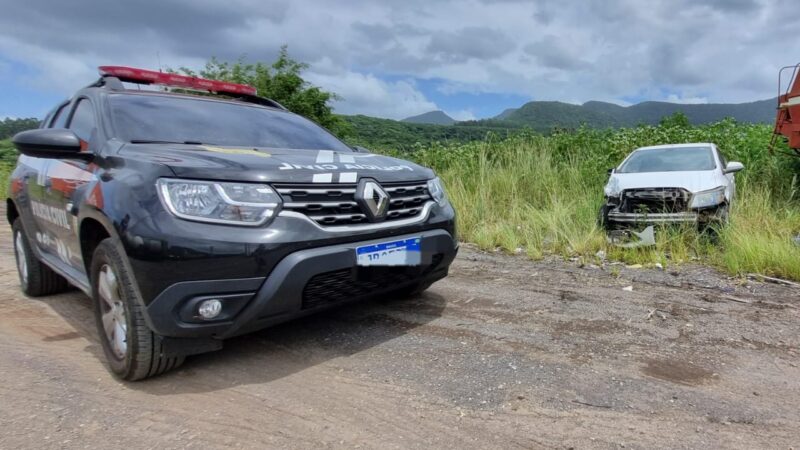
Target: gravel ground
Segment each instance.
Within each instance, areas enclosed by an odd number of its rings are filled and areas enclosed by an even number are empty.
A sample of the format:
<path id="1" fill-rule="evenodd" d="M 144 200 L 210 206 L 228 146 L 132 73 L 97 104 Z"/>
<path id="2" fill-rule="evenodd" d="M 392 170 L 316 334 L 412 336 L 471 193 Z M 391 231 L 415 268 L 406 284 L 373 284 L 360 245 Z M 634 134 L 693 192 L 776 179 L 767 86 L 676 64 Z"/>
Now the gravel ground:
<path id="1" fill-rule="evenodd" d="M 398 448 L 788 448 L 800 446 L 800 289 L 732 279 L 700 266 L 682 266 L 675 270 L 581 267 L 574 263 L 553 260 L 533 262 L 517 257 L 481 253 L 464 246 L 448 277 L 420 296 L 407 300 L 377 301 L 351 305 L 232 340 L 220 352 L 192 357 L 179 371 L 138 384 L 118 382 L 105 371 L 87 297 L 77 291 L 41 299 L 26 298 L 19 292 L 8 227 L 1 227 L 0 243 L 0 448 Z"/>

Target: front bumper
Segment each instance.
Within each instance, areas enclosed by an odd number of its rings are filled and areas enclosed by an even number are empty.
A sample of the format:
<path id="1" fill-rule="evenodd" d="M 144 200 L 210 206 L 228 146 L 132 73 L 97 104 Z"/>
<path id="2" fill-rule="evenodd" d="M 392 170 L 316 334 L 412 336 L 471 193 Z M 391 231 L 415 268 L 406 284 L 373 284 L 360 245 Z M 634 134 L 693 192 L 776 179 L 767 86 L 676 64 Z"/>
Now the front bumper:
<path id="1" fill-rule="evenodd" d="M 716 206 L 688 211 L 669 213 L 637 213 L 621 212 L 617 210 L 611 210 L 608 214 L 608 220 L 611 224 L 626 225 L 659 225 L 682 224 L 694 224 L 701 225 L 724 221 L 727 207 L 724 203 Z"/>
<path id="2" fill-rule="evenodd" d="M 433 282 L 446 276 L 450 265 L 457 254 L 458 244 L 452 235 L 444 229 L 435 229 L 405 235 L 305 249 L 294 252 L 283 258 L 271 271 L 268 276 L 235 279 L 186 281 L 173 284 L 156 296 L 146 307 L 148 325 L 159 335 L 180 338 L 212 337 L 222 339 L 249 332 L 312 313 L 341 303 L 369 298 L 400 288 Z M 356 265 L 355 247 L 411 237 L 421 237 L 422 265 L 412 267 L 362 268 Z M 203 321 L 193 316 L 197 304 L 205 298 L 220 298 L 223 302 L 223 312 L 217 321 Z"/>
<path id="3" fill-rule="evenodd" d="M 648 225 L 653 224 L 695 223 L 697 223 L 700 217 L 698 213 L 694 212 L 666 213 L 625 213 L 612 211 L 608 213 L 608 220 L 611 222 L 626 224 L 644 224 Z"/>

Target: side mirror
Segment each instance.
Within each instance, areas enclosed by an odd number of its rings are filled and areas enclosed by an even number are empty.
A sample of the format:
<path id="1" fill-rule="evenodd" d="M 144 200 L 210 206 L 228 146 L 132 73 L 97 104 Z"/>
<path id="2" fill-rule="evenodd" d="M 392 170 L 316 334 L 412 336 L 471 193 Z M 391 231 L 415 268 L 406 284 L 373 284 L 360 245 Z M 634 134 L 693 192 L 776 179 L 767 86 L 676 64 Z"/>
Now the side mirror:
<path id="1" fill-rule="evenodd" d="M 609 169 L 608 169 L 607 173 L 609 176 L 613 174 L 615 172 L 615 168 L 611 168 Z"/>
<path id="2" fill-rule="evenodd" d="M 732 161 L 733 162 L 729 162 L 723 172 L 727 174 L 728 173 L 734 173 L 740 171 L 744 169 L 744 165 L 740 162 Z"/>
<path id="3" fill-rule="evenodd" d="M 91 157 L 90 153 L 82 152 L 80 139 L 70 130 L 66 129 L 37 129 L 20 132 L 13 137 L 13 143 L 19 152 L 28 156 L 40 158 L 82 158 Z"/>

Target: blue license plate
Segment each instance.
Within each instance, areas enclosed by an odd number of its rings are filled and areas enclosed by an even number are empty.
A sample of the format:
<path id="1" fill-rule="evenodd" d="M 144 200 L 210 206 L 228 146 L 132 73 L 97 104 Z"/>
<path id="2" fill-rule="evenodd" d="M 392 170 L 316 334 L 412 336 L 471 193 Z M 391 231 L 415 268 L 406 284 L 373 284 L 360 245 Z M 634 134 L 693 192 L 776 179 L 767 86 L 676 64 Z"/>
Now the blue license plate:
<path id="1" fill-rule="evenodd" d="M 407 239 L 356 247 L 357 265 L 362 266 L 418 266 L 421 262 L 421 253 L 420 244 L 421 238 L 417 237 Z"/>

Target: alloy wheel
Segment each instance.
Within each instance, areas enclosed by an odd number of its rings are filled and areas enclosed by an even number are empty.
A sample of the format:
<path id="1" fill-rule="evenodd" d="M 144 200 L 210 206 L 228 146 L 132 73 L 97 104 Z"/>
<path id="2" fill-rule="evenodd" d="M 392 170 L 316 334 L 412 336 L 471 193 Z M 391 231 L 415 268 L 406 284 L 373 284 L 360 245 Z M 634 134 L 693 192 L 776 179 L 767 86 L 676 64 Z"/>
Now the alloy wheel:
<path id="1" fill-rule="evenodd" d="M 125 308 L 121 298 L 118 279 L 114 271 L 109 265 L 105 264 L 101 268 L 98 274 L 98 294 L 100 298 L 100 303 L 102 323 L 108 344 L 116 358 L 122 359 L 126 356 L 127 350 L 127 324 Z"/>
<path id="2" fill-rule="evenodd" d="M 24 245 L 24 239 L 21 232 L 17 231 L 15 239 L 15 244 L 17 261 L 18 269 L 21 279 L 22 277 L 23 284 L 27 284 L 28 280 L 28 268 L 26 251 Z"/>

